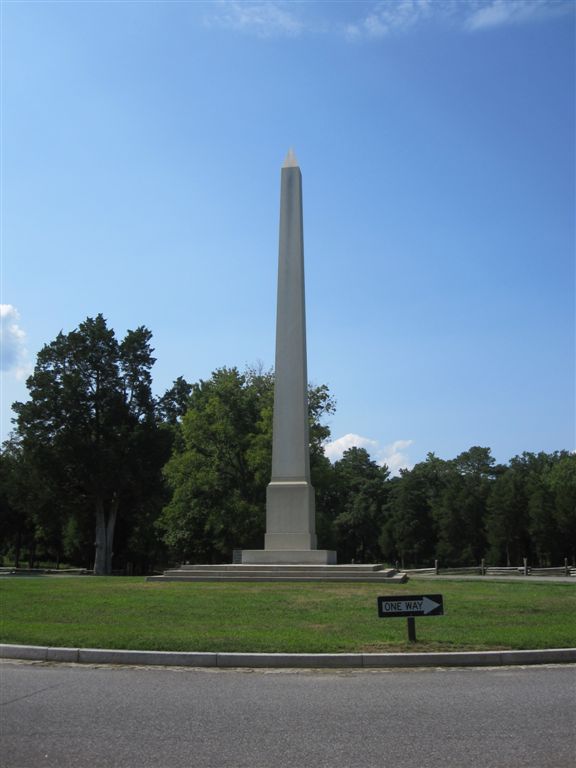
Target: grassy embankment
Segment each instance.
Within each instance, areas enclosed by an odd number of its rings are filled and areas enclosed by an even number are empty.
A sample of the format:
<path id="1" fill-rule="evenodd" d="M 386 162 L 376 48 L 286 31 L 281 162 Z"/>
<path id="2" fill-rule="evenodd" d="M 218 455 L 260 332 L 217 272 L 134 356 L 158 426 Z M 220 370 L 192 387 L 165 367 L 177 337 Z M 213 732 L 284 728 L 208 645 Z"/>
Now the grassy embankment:
<path id="1" fill-rule="evenodd" d="M 142 578 L 47 577 L 25 578 L 3 578 L 0 584 L 0 642 L 52 646 L 121 648 L 187 651 L 318 652 L 348 652 L 523 649 L 576 646 L 576 588 L 563 584 L 446 581 L 420 580 L 403 585 L 345 584 L 147 583 Z M 439 593 L 444 595 L 445 616 L 416 619 L 418 643 L 407 643 L 406 619 L 379 619 L 375 603 L 378 595 L 422 594 Z"/>

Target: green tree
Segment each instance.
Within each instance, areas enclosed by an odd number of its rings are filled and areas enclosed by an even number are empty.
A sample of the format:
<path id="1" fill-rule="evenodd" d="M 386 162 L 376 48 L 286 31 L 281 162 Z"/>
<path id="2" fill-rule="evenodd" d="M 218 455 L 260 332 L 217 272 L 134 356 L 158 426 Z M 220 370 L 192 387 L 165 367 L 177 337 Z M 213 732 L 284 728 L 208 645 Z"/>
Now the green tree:
<path id="1" fill-rule="evenodd" d="M 560 549 L 560 554 L 570 559 L 572 563 L 576 564 L 576 453 L 561 452 L 557 456 L 557 460 L 547 473 L 546 480 L 547 487 L 552 491 L 554 498 L 554 516 L 559 535 Z"/>
<path id="2" fill-rule="evenodd" d="M 521 564 L 523 556 L 535 560 L 541 565 L 550 565 L 558 561 L 565 551 L 567 530 L 561 527 L 558 515 L 558 502 L 567 482 L 553 482 L 561 470 L 555 470 L 565 458 L 571 456 L 567 452 L 543 453 L 524 452 L 510 460 L 508 469 L 495 483 L 489 498 L 486 522 L 487 535 L 490 546 L 489 557 L 491 561 L 512 564 Z"/>
<path id="3" fill-rule="evenodd" d="M 334 522 L 336 537 L 336 546 L 340 556 L 345 561 L 368 562 L 379 561 L 381 554 L 378 540 L 383 521 L 383 509 L 387 495 L 387 480 L 390 472 L 386 466 L 380 466 L 372 460 L 365 448 L 353 447 L 346 450 L 340 460 L 335 462 L 333 472 L 336 507 Z"/>
<path id="4" fill-rule="evenodd" d="M 503 469 L 496 466 L 489 448 L 474 446 L 449 462 L 449 466 L 444 478 L 444 488 L 434 502 L 432 510 L 436 525 L 437 535 L 437 554 L 439 560 L 450 565 L 465 565 L 479 561 L 484 555 L 486 547 L 485 520 L 487 500 L 493 480 Z"/>
<path id="5" fill-rule="evenodd" d="M 487 503 L 486 526 L 488 546 L 487 557 L 491 564 L 508 566 L 521 564 L 523 557 L 528 556 L 528 509 L 525 485 L 523 481 L 522 473 L 512 467 L 498 477 L 491 488 Z"/>
<path id="6" fill-rule="evenodd" d="M 412 470 L 401 470 L 400 477 L 391 480 L 389 501 L 386 507 L 386 518 L 380 538 L 381 545 L 386 558 L 390 560 L 399 560 L 404 568 L 412 565 L 416 567 L 432 561 L 436 554 L 436 533 L 433 508 L 446 483 L 445 479 L 450 465 L 429 452 L 426 461 L 415 465 Z"/>
<path id="7" fill-rule="evenodd" d="M 168 389 L 164 395 L 158 400 L 157 411 L 162 422 L 175 426 L 180 423 L 182 418 L 186 412 L 192 390 L 192 385 L 187 382 L 181 375 L 173 383 L 172 387 Z"/>
<path id="8" fill-rule="evenodd" d="M 16 435 L 12 435 L 4 444 L 0 460 L 0 493 L 4 501 L 1 519 L 2 534 L 1 538 L 3 551 L 7 554 L 9 549 L 15 566 L 20 567 L 21 552 L 25 553 L 29 568 L 33 568 L 38 557 L 58 564 L 62 554 L 62 531 L 67 513 L 65 500 L 54 492 L 56 488 L 56 471 L 48 477 L 39 471 L 39 467 L 24 450 Z"/>
<path id="9" fill-rule="evenodd" d="M 182 441 L 166 466 L 165 473 L 173 496 L 164 509 L 158 524 L 169 547 L 178 559 L 192 558 L 213 561 L 230 554 L 234 547 L 255 546 L 263 533 L 263 511 L 265 500 L 265 480 L 269 458 L 266 439 L 273 383 L 265 376 L 257 377 L 240 373 L 237 369 L 222 368 L 214 372 L 211 379 L 193 385 L 187 411 L 182 420 Z"/>
<path id="10" fill-rule="evenodd" d="M 23 463 L 22 451 L 16 440 L 13 438 L 4 444 L 0 460 L 0 556 L 11 558 L 15 567 L 20 568 L 21 554 L 24 549 L 33 557 L 34 551 L 34 522 L 28 511 L 26 499 L 31 490 L 32 482 L 28 483 L 27 479 L 33 481 Z"/>
<path id="11" fill-rule="evenodd" d="M 61 333 L 39 352 L 34 372 L 27 382 L 30 398 L 27 402 L 13 404 L 16 415 L 16 431 L 26 458 L 54 492 L 50 494 L 54 501 L 58 492 L 70 511 L 80 507 L 91 510 L 95 531 L 95 553 L 94 572 L 99 575 L 111 573 L 115 530 L 119 513 L 161 480 L 160 470 L 168 455 L 170 442 L 159 428 L 151 386 L 151 371 L 154 361 L 150 344 L 151 334 L 144 326 L 130 332 L 119 342 L 101 314 L 94 318 L 89 318 L 68 334 Z"/>

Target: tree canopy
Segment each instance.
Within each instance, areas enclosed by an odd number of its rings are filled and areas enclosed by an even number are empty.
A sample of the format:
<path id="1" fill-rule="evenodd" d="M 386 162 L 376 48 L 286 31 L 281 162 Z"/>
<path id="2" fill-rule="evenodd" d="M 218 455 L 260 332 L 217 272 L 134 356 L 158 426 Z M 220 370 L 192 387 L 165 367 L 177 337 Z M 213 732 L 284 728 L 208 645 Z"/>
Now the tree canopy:
<path id="1" fill-rule="evenodd" d="M 30 399 L 24 403 L 15 403 L 16 433 L 22 462 L 34 470 L 34 489 L 48 488 L 49 503 L 54 515 L 54 503 L 69 518 L 80 508 L 90 508 L 95 528 L 95 574 L 111 573 L 114 536 L 118 512 L 124 507 L 145 505 L 168 455 L 169 441 L 159 428 L 151 386 L 151 371 L 154 361 L 150 344 L 152 334 L 143 326 L 128 332 L 122 341 L 118 341 L 100 313 L 96 318 L 88 318 L 69 334 L 61 333 L 39 352 L 34 372 L 27 381 Z"/>
<path id="2" fill-rule="evenodd" d="M 180 375 L 160 398 L 152 395 L 152 333 L 142 325 L 118 340 L 101 313 L 42 347 L 28 382 L 29 400 L 13 404 L 16 428 L 0 454 L 0 556 L 10 556 L 17 566 L 25 555 L 31 567 L 43 553 L 59 562 L 62 558 L 104 574 L 135 566 L 141 572 L 183 560 L 214 562 L 230 559 L 233 548 L 261 548 L 264 536 L 266 487 L 270 480 L 274 374 L 259 368 L 218 368 L 209 379 L 190 384 Z M 310 465 L 316 500 L 316 522 L 319 546 L 337 549 L 340 562 L 399 561 L 404 567 L 430 565 L 436 558 L 446 565 L 471 565 L 483 558 L 496 565 L 519 565 L 524 557 L 542 566 L 561 563 L 564 557 L 576 563 L 576 454 L 563 451 L 520 454 L 504 465 L 497 464 L 488 447 L 474 446 L 448 461 L 434 455 L 393 477 L 362 448 L 352 447 L 332 464 L 323 450 L 331 432 L 326 420 L 336 407 L 327 385 L 309 386 Z"/>

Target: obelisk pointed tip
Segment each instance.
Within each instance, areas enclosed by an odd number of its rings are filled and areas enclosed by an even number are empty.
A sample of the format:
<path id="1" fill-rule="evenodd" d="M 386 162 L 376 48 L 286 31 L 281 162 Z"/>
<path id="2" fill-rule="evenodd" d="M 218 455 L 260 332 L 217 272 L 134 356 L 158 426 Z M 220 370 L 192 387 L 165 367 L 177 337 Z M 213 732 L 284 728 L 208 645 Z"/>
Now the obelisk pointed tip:
<path id="1" fill-rule="evenodd" d="M 297 159 L 294 152 L 291 147 L 288 152 L 284 161 L 283 167 L 286 168 L 295 167 L 299 167 Z"/>

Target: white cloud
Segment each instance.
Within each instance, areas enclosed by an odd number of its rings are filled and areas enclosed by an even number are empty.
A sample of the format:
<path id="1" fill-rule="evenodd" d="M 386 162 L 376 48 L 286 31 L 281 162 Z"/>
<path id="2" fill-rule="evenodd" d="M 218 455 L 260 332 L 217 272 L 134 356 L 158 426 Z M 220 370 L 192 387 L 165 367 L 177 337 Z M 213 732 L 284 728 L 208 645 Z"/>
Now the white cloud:
<path id="1" fill-rule="evenodd" d="M 399 470 L 404 468 L 411 469 L 413 465 L 405 451 L 413 444 L 413 440 L 399 440 L 387 445 L 379 452 L 378 459 L 379 464 L 386 464 L 390 470 L 391 475 L 395 475 L 399 474 Z"/>
<path id="2" fill-rule="evenodd" d="M 247 32 L 254 34 L 260 37 L 269 37 L 279 35 L 296 36 L 302 31 L 303 25 L 292 12 L 287 10 L 286 4 L 281 2 L 241 2 L 237 0 L 223 0 L 211 6 L 211 16 L 205 21 L 210 25 L 215 25 Z"/>
<path id="3" fill-rule="evenodd" d="M 7 304 L 0 304 L 0 371 L 5 372 L 13 372 L 17 378 L 22 378 L 29 374 L 30 368 L 25 342 L 26 334 L 19 324 L 19 314 L 14 306 Z"/>
<path id="4" fill-rule="evenodd" d="M 349 40 L 377 39 L 404 32 L 428 22 L 441 22 L 448 23 L 458 28 L 474 31 L 509 25 L 541 20 L 573 12 L 575 7 L 573 0 L 469 0 L 465 2 L 458 0 L 385 0 L 376 4 L 370 12 L 363 18 L 346 26 L 345 33 Z"/>
<path id="5" fill-rule="evenodd" d="M 490 0 L 490 2 L 480 4 L 466 20 L 467 29 L 477 30 L 512 24 L 520 24 L 562 14 L 567 13 L 573 5 L 562 0 Z"/>
<path id="6" fill-rule="evenodd" d="M 325 455 L 333 462 L 339 460 L 347 449 L 353 447 L 364 448 L 379 465 L 387 465 L 390 470 L 391 475 L 397 475 L 402 468 L 411 468 L 413 464 L 405 451 L 413 444 L 413 440 L 398 440 L 381 447 L 379 441 L 351 433 L 349 433 L 324 445 Z"/>
<path id="7" fill-rule="evenodd" d="M 512 25 L 541 20 L 574 12 L 576 4 L 573 0 L 380 0 L 372 4 L 369 11 L 362 14 L 363 4 L 350 4 L 346 21 L 341 14 L 330 14 L 330 3 L 316 3 L 310 12 L 310 4 L 292 2 L 288 0 L 216 0 L 206 5 L 203 22 L 210 27 L 218 27 L 250 34 L 260 38 L 295 37 L 305 33 L 343 35 L 350 41 L 380 40 L 428 25 L 440 25 L 449 26 L 456 30 L 477 32 L 505 25 Z"/>
<path id="8" fill-rule="evenodd" d="M 324 445 L 324 451 L 326 456 L 332 461 L 336 461 L 340 459 L 345 451 L 353 447 L 364 448 L 370 452 L 378 447 L 378 441 L 363 437 L 355 434 L 349 433 L 339 438 Z"/>
<path id="9" fill-rule="evenodd" d="M 413 26 L 429 16 L 432 12 L 433 8 L 431 0 L 400 0 L 396 2 L 382 2 L 376 5 L 373 11 L 357 24 L 351 24 L 347 26 L 346 31 L 347 36 L 352 39 L 364 36 L 372 38 L 379 38 L 384 37 L 396 31 L 401 31 Z"/>

